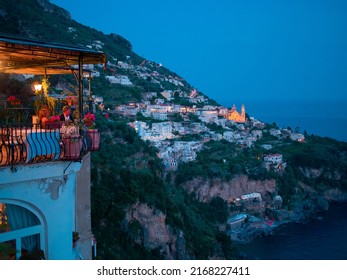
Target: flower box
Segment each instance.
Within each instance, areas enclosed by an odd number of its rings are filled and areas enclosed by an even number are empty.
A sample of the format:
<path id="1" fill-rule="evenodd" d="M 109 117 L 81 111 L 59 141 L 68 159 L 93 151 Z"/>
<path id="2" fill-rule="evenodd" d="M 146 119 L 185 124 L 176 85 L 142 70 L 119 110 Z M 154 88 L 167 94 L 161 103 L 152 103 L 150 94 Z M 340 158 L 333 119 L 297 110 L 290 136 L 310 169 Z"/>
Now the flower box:
<path id="1" fill-rule="evenodd" d="M 12 106 L 16 106 L 21 104 L 21 101 L 14 96 L 12 94 L 7 100 L 10 104 Z"/>
<path id="2" fill-rule="evenodd" d="M 100 135 L 99 134 L 98 129 L 88 129 L 87 132 L 87 136 L 89 139 L 91 143 L 88 146 L 88 150 L 90 151 L 94 151 L 99 150 L 100 139 Z"/>
<path id="3" fill-rule="evenodd" d="M 46 123 L 42 125 L 44 129 L 60 129 L 62 126 L 63 122 L 59 121 L 58 122 L 54 121 L 55 122 L 46 122 Z"/>
<path id="4" fill-rule="evenodd" d="M 64 138 L 62 139 L 64 148 L 64 155 L 63 159 L 68 160 L 79 160 L 81 157 L 81 153 L 83 145 L 83 141 L 82 138 L 78 137 L 67 137 L 69 138 Z"/>
<path id="5" fill-rule="evenodd" d="M 22 103 L 19 101 L 12 101 L 9 103 L 13 106 L 19 105 Z"/>
<path id="6" fill-rule="evenodd" d="M 66 125 L 63 121 L 63 124 L 60 130 L 60 132 L 63 138 L 76 137 L 80 136 L 79 135 L 79 128 L 75 125 Z"/>

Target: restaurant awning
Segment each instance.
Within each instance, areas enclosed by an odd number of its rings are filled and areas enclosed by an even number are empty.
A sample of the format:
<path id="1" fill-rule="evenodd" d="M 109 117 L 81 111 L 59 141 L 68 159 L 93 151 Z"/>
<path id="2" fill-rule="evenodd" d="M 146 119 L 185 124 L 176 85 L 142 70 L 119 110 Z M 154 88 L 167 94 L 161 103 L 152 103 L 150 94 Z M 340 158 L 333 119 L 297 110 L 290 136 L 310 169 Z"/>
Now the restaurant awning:
<path id="1" fill-rule="evenodd" d="M 102 52 L 94 51 L 86 48 L 73 46 L 57 43 L 46 42 L 35 39 L 25 38 L 9 35 L 0 34 L 0 72 L 4 73 L 19 74 L 34 74 L 38 75 L 49 74 L 71 74 L 72 70 L 76 70 L 76 65 L 89 64 L 106 64 L 106 54 Z"/>

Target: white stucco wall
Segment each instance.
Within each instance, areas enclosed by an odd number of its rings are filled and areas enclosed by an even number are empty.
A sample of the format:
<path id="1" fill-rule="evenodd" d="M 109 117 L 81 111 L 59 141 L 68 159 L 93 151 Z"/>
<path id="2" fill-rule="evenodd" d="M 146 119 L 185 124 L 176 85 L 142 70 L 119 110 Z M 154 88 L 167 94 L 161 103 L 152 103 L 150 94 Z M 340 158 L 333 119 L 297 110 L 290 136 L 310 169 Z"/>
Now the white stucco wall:
<path id="1" fill-rule="evenodd" d="M 72 233 L 75 229 L 75 207 L 76 173 L 81 168 L 81 163 L 75 162 L 72 163 L 59 161 L 47 163 L 17 166 L 12 172 L 10 167 L 0 168 L 0 202 L 18 204 L 25 207 L 34 212 L 38 213 L 44 227 L 44 242 L 45 246 L 44 250 L 46 259 L 63 260 L 74 259 L 72 244 Z"/>

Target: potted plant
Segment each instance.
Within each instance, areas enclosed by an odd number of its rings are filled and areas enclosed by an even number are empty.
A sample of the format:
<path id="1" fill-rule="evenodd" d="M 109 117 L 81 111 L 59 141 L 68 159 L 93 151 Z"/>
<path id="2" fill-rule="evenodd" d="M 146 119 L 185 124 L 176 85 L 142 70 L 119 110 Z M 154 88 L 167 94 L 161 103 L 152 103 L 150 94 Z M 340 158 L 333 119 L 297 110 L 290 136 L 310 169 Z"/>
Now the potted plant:
<path id="1" fill-rule="evenodd" d="M 91 143 L 90 147 L 89 148 L 90 151 L 94 151 L 99 149 L 100 141 L 100 136 L 97 128 L 96 127 L 95 119 L 95 114 L 88 112 L 83 118 L 82 120 L 84 124 L 87 128 L 87 137 L 90 139 Z"/>
<path id="2" fill-rule="evenodd" d="M 20 105 L 21 103 L 19 99 L 18 99 L 13 95 L 9 96 L 9 97 L 7 101 L 13 106 Z"/>
<path id="3" fill-rule="evenodd" d="M 43 127 L 47 129 L 58 129 L 62 127 L 62 122 L 60 120 L 60 116 L 52 116 L 50 117 L 49 117 L 47 121 L 43 124 Z"/>
<path id="4" fill-rule="evenodd" d="M 56 99 L 52 97 L 49 96 L 49 88 L 50 84 L 47 77 L 42 79 L 42 84 L 38 84 L 34 85 L 35 89 L 35 93 L 36 97 L 34 102 L 35 112 L 38 117 L 40 116 L 40 112 L 43 108 L 47 108 L 50 112 L 54 114 L 55 109 Z"/>

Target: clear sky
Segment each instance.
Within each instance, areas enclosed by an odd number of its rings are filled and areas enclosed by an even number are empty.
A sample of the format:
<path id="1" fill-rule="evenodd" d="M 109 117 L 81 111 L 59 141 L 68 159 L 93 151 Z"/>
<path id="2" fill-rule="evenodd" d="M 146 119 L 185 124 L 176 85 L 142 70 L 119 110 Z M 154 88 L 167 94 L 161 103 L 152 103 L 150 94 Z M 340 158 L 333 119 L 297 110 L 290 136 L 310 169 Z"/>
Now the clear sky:
<path id="1" fill-rule="evenodd" d="M 288 99 L 299 100 L 303 99 L 310 100 L 347 100 L 347 0 L 177 0 L 173 1 L 159 0 L 85 0 L 81 1 L 61 0 L 51 0 L 51 2 L 68 10 L 74 20 L 106 33 L 115 33 L 123 36 L 132 43 L 134 51 L 148 59 L 162 64 L 184 78 L 194 86 L 222 104 L 231 100 L 283 100 Z"/>

